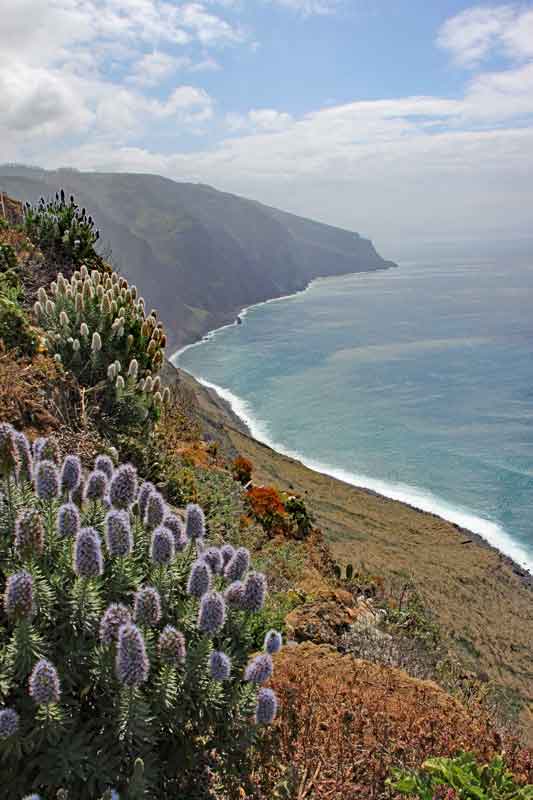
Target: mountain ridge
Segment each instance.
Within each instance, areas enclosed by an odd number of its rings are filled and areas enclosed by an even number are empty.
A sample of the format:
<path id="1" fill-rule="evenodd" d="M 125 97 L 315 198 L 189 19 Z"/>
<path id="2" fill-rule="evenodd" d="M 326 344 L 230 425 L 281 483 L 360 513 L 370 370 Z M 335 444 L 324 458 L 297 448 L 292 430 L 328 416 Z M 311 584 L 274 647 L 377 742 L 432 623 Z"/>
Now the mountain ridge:
<path id="1" fill-rule="evenodd" d="M 16 165 L 0 165 L 0 190 L 34 204 L 42 196 L 50 196 L 61 188 L 74 195 L 78 203 L 90 209 L 98 227 L 106 232 L 102 250 L 111 250 L 114 264 L 130 282 L 140 286 L 149 305 L 159 308 L 169 334 L 169 349 L 176 349 L 199 338 L 210 330 L 232 321 L 243 307 L 304 289 L 315 278 L 397 266 L 378 255 L 371 241 L 354 232 L 301 217 L 206 185 L 175 181 L 156 175 L 128 173 L 82 172 L 65 168 L 54 171 Z"/>

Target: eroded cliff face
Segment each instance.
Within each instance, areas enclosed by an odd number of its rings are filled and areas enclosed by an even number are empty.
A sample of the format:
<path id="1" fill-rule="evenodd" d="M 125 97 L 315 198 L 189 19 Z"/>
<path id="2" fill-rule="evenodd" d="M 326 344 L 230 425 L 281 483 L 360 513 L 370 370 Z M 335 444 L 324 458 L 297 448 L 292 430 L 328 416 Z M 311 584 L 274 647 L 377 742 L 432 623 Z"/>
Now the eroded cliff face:
<path id="1" fill-rule="evenodd" d="M 158 308 L 169 332 L 170 350 L 194 340 L 209 330 L 230 321 L 245 306 L 302 289 L 315 277 L 386 268 L 394 265 L 379 256 L 370 241 L 353 232 L 308 220 L 203 185 L 177 182 L 154 175 L 82 173 L 71 170 L 48 171 L 33 168 L 0 166 L 0 190 L 32 203 L 63 188 L 90 211 L 102 233 L 103 248 L 113 263 L 128 280 L 138 286 L 150 306 Z"/>

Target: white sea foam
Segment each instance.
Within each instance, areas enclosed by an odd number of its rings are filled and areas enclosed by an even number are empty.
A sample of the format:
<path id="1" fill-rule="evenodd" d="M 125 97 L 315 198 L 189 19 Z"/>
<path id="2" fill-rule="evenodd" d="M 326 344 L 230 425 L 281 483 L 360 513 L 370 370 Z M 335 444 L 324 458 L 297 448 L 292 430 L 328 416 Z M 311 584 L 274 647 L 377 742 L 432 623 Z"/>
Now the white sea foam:
<path id="1" fill-rule="evenodd" d="M 328 475 L 351 485 L 373 491 L 388 498 L 402 502 L 420 510 L 433 514 L 473 532 L 525 569 L 533 574 L 533 555 L 517 542 L 497 523 L 479 516 L 471 510 L 453 504 L 427 490 L 407 484 L 388 482 L 322 462 L 290 449 L 272 438 L 268 423 L 256 417 L 249 403 L 226 388 L 219 386 L 195 375 L 200 383 L 213 390 L 230 405 L 233 411 L 248 427 L 253 437 L 286 456 L 297 459 L 311 469 Z M 245 307 L 237 315 L 242 320 L 252 311 L 261 306 L 294 298 L 307 292 L 316 283 L 334 282 L 344 277 L 349 280 L 353 275 L 315 278 L 302 290 Z M 187 350 L 203 344 L 228 328 L 238 324 L 237 318 L 233 322 L 209 331 L 201 340 L 185 346 L 173 354 L 169 360 L 178 367 L 179 356 Z M 375 273 L 358 273 L 359 278 L 372 277 Z M 404 278 L 399 271 L 390 277 Z"/>
<path id="2" fill-rule="evenodd" d="M 214 391 L 224 400 L 229 403 L 233 411 L 248 427 L 253 437 L 279 452 L 287 456 L 298 460 L 311 469 L 328 475 L 351 485 L 373 491 L 388 498 L 402 502 L 420 510 L 431 513 L 481 536 L 484 540 L 525 569 L 533 574 L 533 559 L 530 553 L 513 539 L 501 526 L 494 522 L 478 516 L 470 510 L 453 505 L 428 491 L 407 484 L 391 483 L 320 462 L 301 453 L 288 449 L 283 444 L 273 440 L 267 423 L 255 417 L 250 404 L 226 388 L 214 384 L 202 378 L 195 377 L 201 384 Z"/>

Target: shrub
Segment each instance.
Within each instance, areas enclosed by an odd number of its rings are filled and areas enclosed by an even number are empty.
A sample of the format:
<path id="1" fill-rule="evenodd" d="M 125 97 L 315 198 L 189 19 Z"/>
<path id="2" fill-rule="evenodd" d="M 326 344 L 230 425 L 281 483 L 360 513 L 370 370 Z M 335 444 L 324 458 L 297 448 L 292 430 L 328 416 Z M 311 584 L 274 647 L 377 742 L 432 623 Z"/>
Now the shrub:
<path id="1" fill-rule="evenodd" d="M 391 788 L 403 795 L 407 795 L 425 800 L 440 798 L 452 800 L 529 800 L 533 797 L 533 785 L 519 786 L 510 770 L 508 770 L 502 757 L 497 755 L 489 763 L 479 764 L 472 753 L 461 753 L 453 758 L 431 758 L 424 762 L 421 770 L 416 772 L 410 771 L 393 770 L 393 779 L 388 781 Z"/>
<path id="2" fill-rule="evenodd" d="M 38 342 L 37 331 L 32 328 L 26 314 L 20 306 L 18 302 L 0 292 L 0 337 L 6 349 L 13 349 L 22 354 L 32 354 L 36 349 Z"/>
<path id="3" fill-rule="evenodd" d="M 21 305 L 24 293 L 19 278 L 19 267 L 16 253 L 12 244 L 0 242 L 0 338 L 3 342 L 6 349 L 16 349 L 23 353 L 33 353 L 37 343 L 37 332 L 32 329 L 28 318 Z"/>
<path id="4" fill-rule="evenodd" d="M 284 505 L 278 492 L 273 486 L 267 487 L 253 487 L 248 491 L 247 496 L 251 511 L 256 520 L 261 524 L 266 532 L 272 535 L 286 530 L 287 524 Z"/>
<path id="5" fill-rule="evenodd" d="M 92 216 L 87 216 L 85 209 L 80 209 L 72 196 L 66 201 L 65 194 L 62 189 L 53 199 L 46 200 L 42 197 L 37 206 L 26 205 L 24 211 L 24 227 L 29 239 L 44 252 L 60 263 L 70 264 L 76 267 L 87 261 L 98 263 L 100 259 L 94 248 L 99 238 Z"/>
<path id="6" fill-rule="evenodd" d="M 227 604 L 228 581 L 220 570 L 221 559 L 204 560 L 204 540 L 197 540 L 175 541 L 171 528 L 148 529 L 141 518 L 138 497 L 150 497 L 154 487 L 137 487 L 136 471 L 129 464 L 115 468 L 110 479 L 100 471 L 110 495 L 84 501 L 80 488 L 88 477 L 79 475 L 77 459 L 71 457 L 57 470 L 43 439 L 33 450 L 35 485 L 26 478 L 21 454 L 32 460 L 23 437 L 6 424 L 0 426 L 0 472 L 4 498 L 0 507 L 0 556 L 4 569 L 0 586 L 4 599 L 0 633 L 0 782 L 14 800 L 32 791 L 54 798 L 60 789 L 76 800 L 93 800 L 112 788 L 129 798 L 168 797 L 185 800 L 193 795 L 207 762 L 215 765 L 218 782 L 232 798 L 246 779 L 247 758 L 262 730 L 258 723 L 271 721 L 277 701 L 254 681 L 268 677 L 271 669 L 250 668 L 253 639 L 257 640 L 256 617 L 264 602 L 264 577 L 252 572 L 242 576 L 243 592 Z"/>
<path id="7" fill-rule="evenodd" d="M 98 401 L 113 409 L 116 415 L 126 417 L 131 421 L 144 419 L 150 413 L 154 418 L 163 399 L 157 374 L 163 362 L 166 339 L 162 324 L 156 320 L 155 311 L 146 317 L 143 300 L 137 298 L 137 290 L 116 274 L 104 275 L 96 270 L 89 273 L 84 265 L 67 281 L 60 272 L 51 287 L 51 298 L 42 287 L 34 309 L 37 320 L 44 330 L 48 348 L 61 363 L 75 375 L 81 386 L 91 390 Z"/>
<path id="8" fill-rule="evenodd" d="M 5 243 L 0 243 L 0 273 L 4 274 L 10 271 L 16 272 L 18 267 L 18 263 L 15 251 L 12 245 Z"/>
<path id="9" fill-rule="evenodd" d="M 26 428 L 31 427 L 43 433 L 60 426 L 58 389 L 62 392 L 62 383 L 57 364 L 51 359 L 44 356 L 37 356 L 32 359 L 16 357 L 13 351 L 0 355 L 0 418 L 5 420 L 16 426 Z"/>
<path id="10" fill-rule="evenodd" d="M 235 480 L 244 485 L 246 485 L 251 480 L 253 467 L 252 462 L 242 456 L 238 456 L 233 462 L 232 473 Z"/>
<path id="11" fill-rule="evenodd" d="M 312 520 L 304 501 L 301 497 L 295 496 L 289 496 L 285 503 L 285 509 L 289 516 L 293 526 L 295 537 L 301 539 L 306 538 L 312 530 Z"/>
<path id="12" fill-rule="evenodd" d="M 524 751 L 516 739 L 496 729 L 485 711 L 478 705 L 464 706 L 434 684 L 408 677 L 403 671 L 359 660 L 336 652 L 333 648 L 304 643 L 283 649 L 275 658 L 275 672 L 272 684 L 280 700 L 280 713 L 273 732 L 272 751 L 266 745 L 259 755 L 264 771 L 266 796 L 276 796 L 273 789 L 278 780 L 287 779 L 295 794 L 280 795 L 339 800 L 358 797 L 384 800 L 395 796 L 387 782 L 393 767 L 417 770 L 431 756 L 453 756 L 460 750 L 474 752 L 481 761 L 489 761 L 504 748 L 508 767 L 519 775 L 522 782 L 533 782 L 532 751 Z"/>

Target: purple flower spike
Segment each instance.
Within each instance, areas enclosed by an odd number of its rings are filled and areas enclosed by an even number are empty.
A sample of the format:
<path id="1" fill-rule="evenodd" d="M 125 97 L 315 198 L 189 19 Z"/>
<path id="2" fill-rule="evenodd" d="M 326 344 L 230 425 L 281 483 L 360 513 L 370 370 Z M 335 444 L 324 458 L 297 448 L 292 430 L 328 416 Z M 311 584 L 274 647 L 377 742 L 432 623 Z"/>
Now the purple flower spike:
<path id="1" fill-rule="evenodd" d="M 44 529 L 40 514 L 37 509 L 26 509 L 19 514 L 16 520 L 15 529 L 15 549 L 18 555 L 23 557 L 30 555 L 41 555 L 44 550 Z"/>
<path id="2" fill-rule="evenodd" d="M 50 501 L 56 498 L 59 493 L 59 478 L 57 469 L 55 465 L 52 461 L 44 460 L 38 463 L 36 473 L 35 482 L 36 492 L 39 498 L 46 501 Z"/>
<path id="3" fill-rule="evenodd" d="M 33 457 L 37 460 L 41 459 L 44 448 L 48 445 L 48 439 L 45 437 L 38 437 L 33 443 Z"/>
<path id="4" fill-rule="evenodd" d="M 185 528 L 183 522 L 175 514 L 171 514 L 167 513 L 163 520 L 163 526 L 169 530 L 170 530 L 173 535 L 175 543 L 182 540 L 183 536 L 185 532 Z"/>
<path id="5" fill-rule="evenodd" d="M 74 503 L 70 502 L 61 506 L 58 512 L 57 525 L 58 534 L 62 538 L 75 538 L 80 530 L 80 517 L 78 509 Z"/>
<path id="6" fill-rule="evenodd" d="M 262 725 L 267 725 L 272 723 L 277 713 L 277 699 L 275 694 L 271 689 L 263 688 L 258 691 L 256 706 L 255 719 L 257 724 Z"/>
<path id="7" fill-rule="evenodd" d="M 149 663 L 143 637 L 139 629 L 133 624 L 129 623 L 122 626 L 119 630 L 116 663 L 116 674 L 118 679 L 123 685 L 131 687 L 138 687 L 147 680 L 149 672 Z"/>
<path id="8" fill-rule="evenodd" d="M 134 599 L 134 620 L 139 624 L 147 627 L 157 625 L 161 618 L 161 603 L 160 596 L 156 589 L 152 587 L 143 587 L 136 592 Z"/>
<path id="9" fill-rule="evenodd" d="M 221 553 L 219 549 L 215 547 L 211 547 L 202 552 L 201 558 L 207 562 L 210 567 L 211 571 L 215 574 L 220 574 L 222 571 L 223 562 Z"/>
<path id="10" fill-rule="evenodd" d="M 207 563 L 200 559 L 197 559 L 192 565 L 188 581 L 187 590 L 188 594 L 196 598 L 200 598 L 211 588 L 212 573 Z"/>
<path id="11" fill-rule="evenodd" d="M 94 466 L 95 470 L 103 472 L 109 480 L 111 480 L 113 473 L 114 468 L 113 463 L 110 457 L 106 455 L 100 455 L 96 458 Z"/>
<path id="12" fill-rule="evenodd" d="M 9 423 L 0 423 L 0 475 L 6 475 L 13 471 L 18 472 L 20 463 L 19 454 L 15 440 L 15 430 Z"/>
<path id="13" fill-rule="evenodd" d="M 24 570 L 10 576 L 7 580 L 4 596 L 4 608 L 8 617 L 17 618 L 31 618 L 34 610 L 33 593 L 33 579 L 30 573 Z"/>
<path id="14" fill-rule="evenodd" d="M 241 610 L 243 606 L 244 584 L 240 581 L 235 581 L 227 587 L 224 593 L 225 600 L 228 606 L 234 609 Z"/>
<path id="15" fill-rule="evenodd" d="M 89 475 L 85 484 L 84 492 L 85 500 L 90 501 L 95 501 L 102 500 L 106 494 L 108 489 L 108 481 L 107 476 L 102 471 L 94 470 Z"/>
<path id="16" fill-rule="evenodd" d="M 227 565 L 224 572 L 226 578 L 230 581 L 234 581 L 241 580 L 249 568 L 250 560 L 250 555 L 248 549 L 241 547 L 236 550 L 234 555 L 230 560 Z"/>
<path id="17" fill-rule="evenodd" d="M 111 557 L 123 557 L 131 554 L 133 547 L 133 537 L 128 513 L 122 510 L 113 510 L 108 512 L 105 518 L 105 533 L 107 549 Z"/>
<path id="18" fill-rule="evenodd" d="M 63 462 L 61 473 L 61 493 L 67 493 L 76 490 L 81 480 L 82 471 L 80 459 L 75 455 L 67 455 Z"/>
<path id="19" fill-rule="evenodd" d="M 144 518 L 144 522 L 148 530 L 153 530 L 162 524 L 166 511 L 164 500 L 160 493 L 155 490 L 148 495 Z"/>
<path id="20" fill-rule="evenodd" d="M 183 634 L 171 625 L 167 625 L 163 630 L 160 635 L 158 644 L 160 657 L 162 661 L 173 666 L 178 666 L 184 662 L 186 657 L 186 646 Z"/>
<path id="21" fill-rule="evenodd" d="M 167 565 L 173 561 L 175 557 L 175 546 L 173 534 L 164 527 L 158 527 L 152 534 L 150 549 L 150 556 L 153 562 L 161 566 Z"/>
<path id="22" fill-rule="evenodd" d="M 87 578 L 91 578 L 99 576 L 103 574 L 103 558 L 100 538 L 97 532 L 94 528 L 88 527 L 80 530 L 76 537 L 74 545 L 74 552 L 73 567 L 74 571 L 78 577 Z"/>
<path id="23" fill-rule="evenodd" d="M 203 539 L 205 536 L 205 517 L 202 508 L 196 504 L 188 504 L 186 508 L 186 533 L 189 540 Z"/>
<path id="24" fill-rule="evenodd" d="M 265 601 L 267 589 L 266 578 L 262 573 L 254 572 L 250 572 L 244 584 L 243 609 L 253 612 L 259 611 L 263 606 Z"/>
<path id="25" fill-rule="evenodd" d="M 226 609 L 223 596 L 217 592 L 213 592 L 202 595 L 198 617 L 198 629 L 209 635 L 213 635 L 219 631 L 224 625 L 226 616 Z"/>
<path id="26" fill-rule="evenodd" d="M 136 497 L 137 491 L 137 473 L 132 464 L 122 464 L 114 473 L 110 485 L 110 499 L 113 506 L 120 509 L 127 509 L 132 505 Z"/>
<path id="27" fill-rule="evenodd" d="M 189 543 L 185 531 L 183 531 L 179 538 L 175 539 L 175 552 L 180 553 L 184 552 L 187 547 Z"/>
<path id="28" fill-rule="evenodd" d="M 131 623 L 131 614 L 128 608 L 122 604 L 118 603 L 113 603 L 108 607 L 103 616 L 100 623 L 100 641 L 105 645 L 116 643 L 118 636 L 118 632 L 121 627 L 126 624 Z"/>
<path id="29" fill-rule="evenodd" d="M 217 681 L 224 681 L 229 679 L 231 671 L 231 662 L 228 656 L 219 651 L 213 651 L 211 654 L 209 664 L 211 677 Z"/>
<path id="30" fill-rule="evenodd" d="M 269 630 L 265 637 L 264 644 L 264 648 L 266 652 L 272 655 L 280 651 L 282 644 L 282 637 L 280 633 L 274 630 Z"/>
<path id="31" fill-rule="evenodd" d="M 249 663 L 245 671 L 245 680 L 253 683 L 260 684 L 264 683 L 272 677 L 273 667 L 271 656 L 265 653 L 257 656 Z"/>
<path id="32" fill-rule="evenodd" d="M 70 493 L 70 501 L 74 504 L 80 509 L 82 508 L 84 499 L 85 492 L 85 488 L 84 483 L 82 478 L 77 488 L 74 491 Z"/>
<path id="33" fill-rule="evenodd" d="M 15 710 L 10 708 L 4 708 L 0 710 L 0 739 L 8 738 L 17 733 L 19 726 L 19 716 Z"/>
<path id="34" fill-rule="evenodd" d="M 47 705 L 59 702 L 61 692 L 59 679 L 56 668 L 50 662 L 45 659 L 41 659 L 36 664 L 33 669 L 29 679 L 29 691 L 31 696 L 37 705 Z"/>
<path id="35" fill-rule="evenodd" d="M 19 477 L 31 482 L 33 471 L 33 459 L 29 442 L 24 433 L 16 431 L 14 434 L 14 440 L 18 455 L 18 461 Z"/>
<path id="36" fill-rule="evenodd" d="M 234 547 L 230 544 L 224 544 L 220 550 L 223 562 L 223 567 L 225 568 L 229 562 L 233 557 L 235 553 Z"/>
<path id="37" fill-rule="evenodd" d="M 145 481 L 141 486 L 138 493 L 137 500 L 139 508 L 140 517 L 144 520 L 145 513 L 149 495 L 154 491 L 156 491 L 154 486 L 150 481 Z"/>

